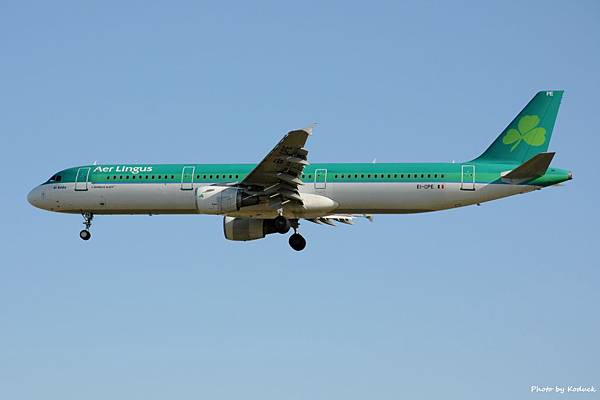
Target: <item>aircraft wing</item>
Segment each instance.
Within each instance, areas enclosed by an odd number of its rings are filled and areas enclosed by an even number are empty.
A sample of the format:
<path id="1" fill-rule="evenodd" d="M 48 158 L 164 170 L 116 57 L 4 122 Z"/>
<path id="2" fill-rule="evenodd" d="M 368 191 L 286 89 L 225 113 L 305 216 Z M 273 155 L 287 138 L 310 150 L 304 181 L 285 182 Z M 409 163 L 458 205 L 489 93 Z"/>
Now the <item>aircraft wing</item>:
<path id="1" fill-rule="evenodd" d="M 309 164 L 307 160 L 308 151 L 304 147 L 306 143 L 308 136 L 312 134 L 312 127 L 288 132 L 280 141 L 254 169 L 241 181 L 240 185 L 245 186 L 257 195 L 268 195 L 273 208 L 279 208 L 284 204 L 291 202 L 302 203 L 298 188 L 303 183 L 300 177 L 305 166 Z"/>
<path id="2" fill-rule="evenodd" d="M 373 215 L 367 214 L 333 214 L 321 217 L 315 218 L 310 218 L 306 220 L 318 224 L 323 224 L 333 226 L 335 226 L 335 222 L 352 225 L 355 218 L 365 218 L 371 222 L 373 221 Z"/>

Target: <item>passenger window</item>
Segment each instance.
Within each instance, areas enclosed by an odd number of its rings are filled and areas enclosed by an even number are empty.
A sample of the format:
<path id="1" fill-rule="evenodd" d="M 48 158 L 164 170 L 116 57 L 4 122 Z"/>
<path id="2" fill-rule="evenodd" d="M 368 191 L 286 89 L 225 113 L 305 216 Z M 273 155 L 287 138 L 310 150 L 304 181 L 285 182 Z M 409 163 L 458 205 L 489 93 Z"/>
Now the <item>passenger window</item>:
<path id="1" fill-rule="evenodd" d="M 213 177 L 213 175 L 210 175 L 209 178 L 212 179 Z"/>
<path id="2" fill-rule="evenodd" d="M 110 176 L 107 176 L 107 180 L 110 180 Z"/>
<path id="3" fill-rule="evenodd" d="M 132 179 L 136 179 L 136 176 L 134 175 L 133 174 Z"/>
<path id="4" fill-rule="evenodd" d="M 205 175 L 203 175 L 203 179 L 206 179 L 207 176 Z"/>
<path id="5" fill-rule="evenodd" d="M 361 178 L 364 178 L 364 174 L 361 174 Z"/>
<path id="6" fill-rule="evenodd" d="M 130 177 L 131 176 L 126 176 L 127 181 Z"/>
<path id="7" fill-rule="evenodd" d="M 430 178 L 431 178 L 431 174 L 428 174 L 427 177 Z"/>
<path id="8" fill-rule="evenodd" d="M 235 178 L 238 179 L 238 175 L 236 173 Z"/>
<path id="9" fill-rule="evenodd" d="M 437 178 L 438 176 L 438 174 L 434 174 L 434 178 Z"/>
<path id="10" fill-rule="evenodd" d="M 123 178 L 122 174 L 120 177 L 119 175 L 119 179 L 123 179 Z"/>
<path id="11" fill-rule="evenodd" d="M 171 179 L 174 179 L 174 175 L 171 175 Z"/>

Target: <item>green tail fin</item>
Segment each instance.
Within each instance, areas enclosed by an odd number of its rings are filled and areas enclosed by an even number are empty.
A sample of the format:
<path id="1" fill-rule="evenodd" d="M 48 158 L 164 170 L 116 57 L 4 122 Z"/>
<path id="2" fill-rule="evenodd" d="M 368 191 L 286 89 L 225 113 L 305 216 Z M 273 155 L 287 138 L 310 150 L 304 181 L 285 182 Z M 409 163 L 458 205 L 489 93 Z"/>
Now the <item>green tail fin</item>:
<path id="1" fill-rule="evenodd" d="M 523 163 L 536 155 L 547 151 L 552 134 L 563 93 L 562 91 L 540 91 L 533 98 L 483 154 L 473 161 L 495 162 L 502 163 Z"/>

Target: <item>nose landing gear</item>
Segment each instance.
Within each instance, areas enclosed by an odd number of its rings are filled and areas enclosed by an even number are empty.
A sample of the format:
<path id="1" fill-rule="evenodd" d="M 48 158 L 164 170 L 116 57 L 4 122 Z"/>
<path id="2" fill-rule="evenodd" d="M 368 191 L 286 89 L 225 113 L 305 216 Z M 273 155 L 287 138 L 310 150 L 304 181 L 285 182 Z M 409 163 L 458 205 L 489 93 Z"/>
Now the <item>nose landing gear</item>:
<path id="1" fill-rule="evenodd" d="M 93 214 L 88 212 L 83 212 L 82 215 L 84 219 L 83 223 L 85 227 L 85 229 L 80 231 L 79 235 L 82 240 L 86 241 L 90 239 L 91 237 L 91 233 L 89 232 L 90 226 L 91 228 L 93 218 Z"/>

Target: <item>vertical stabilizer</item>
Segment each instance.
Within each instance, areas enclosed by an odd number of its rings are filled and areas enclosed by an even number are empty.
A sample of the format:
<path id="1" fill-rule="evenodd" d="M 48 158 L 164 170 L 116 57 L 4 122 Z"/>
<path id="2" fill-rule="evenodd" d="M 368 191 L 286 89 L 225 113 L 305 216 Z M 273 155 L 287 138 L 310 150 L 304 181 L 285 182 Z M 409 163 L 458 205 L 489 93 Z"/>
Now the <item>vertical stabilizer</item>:
<path id="1" fill-rule="evenodd" d="M 473 161 L 512 163 L 520 164 L 530 159 L 536 155 L 547 151 L 553 131 L 563 92 L 564 91 L 540 91 L 534 97 L 489 147 L 484 153 Z"/>

